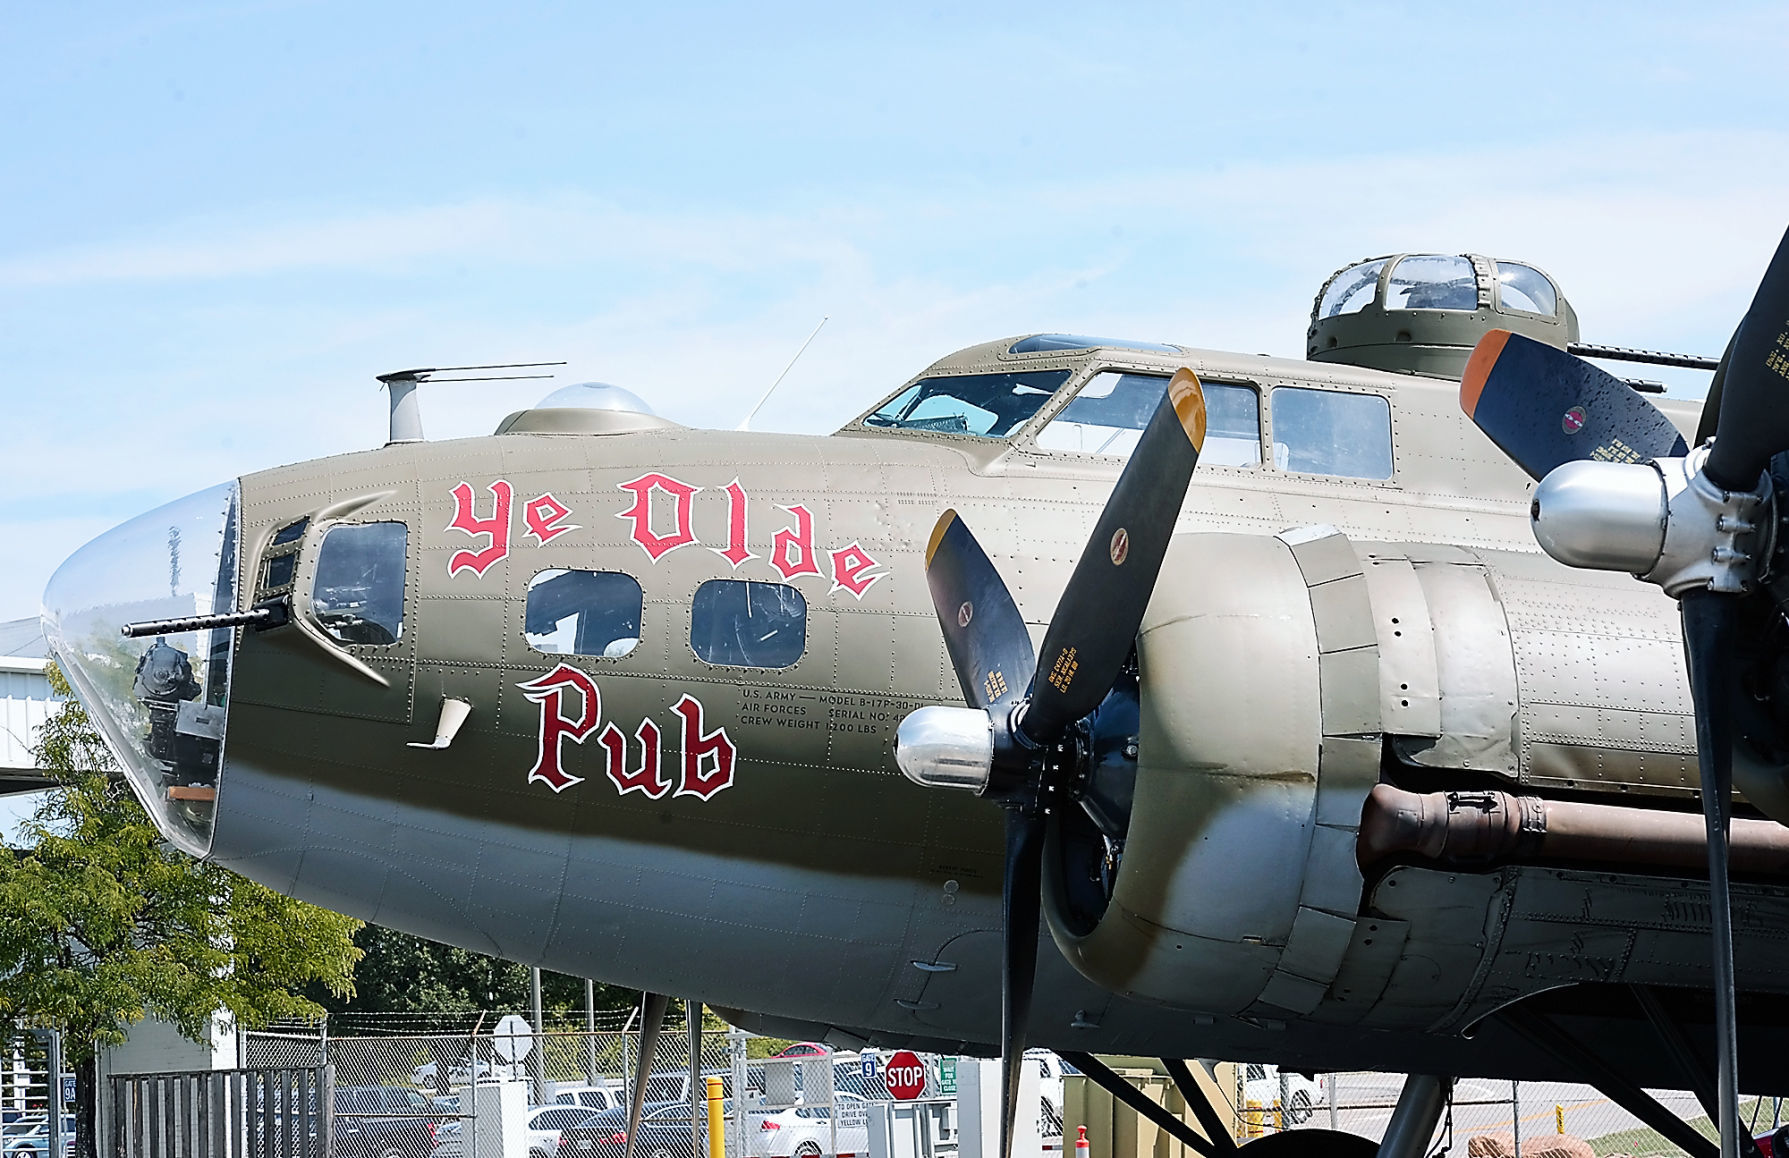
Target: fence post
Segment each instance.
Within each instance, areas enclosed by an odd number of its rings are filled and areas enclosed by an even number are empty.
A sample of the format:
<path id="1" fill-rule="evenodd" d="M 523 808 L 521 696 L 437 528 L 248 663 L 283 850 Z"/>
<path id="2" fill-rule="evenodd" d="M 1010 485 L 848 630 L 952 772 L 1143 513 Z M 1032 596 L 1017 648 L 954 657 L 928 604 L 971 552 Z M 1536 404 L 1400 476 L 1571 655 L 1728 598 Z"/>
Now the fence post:
<path id="1" fill-rule="evenodd" d="M 598 1083 L 597 1062 L 597 1052 L 594 1003 L 594 980 L 585 979 L 586 1012 L 585 1022 L 586 1040 L 586 1084 L 594 1086 Z"/>
<path id="2" fill-rule="evenodd" d="M 1339 1074 L 1333 1073 L 1328 1076 L 1327 1098 L 1328 1106 L 1328 1128 L 1333 1133 L 1338 1131 Z"/>
<path id="3" fill-rule="evenodd" d="M 1514 1154 L 1512 1158 L 1520 1158 L 1521 1152 L 1521 1133 L 1522 1123 L 1519 1094 L 1519 1081 L 1512 1080 L 1511 1086 L 1512 1104 L 1512 1130 Z"/>
<path id="4" fill-rule="evenodd" d="M 334 1131 L 335 1103 L 334 1093 L 335 1085 L 335 1074 L 334 1065 L 326 1060 L 319 1075 L 319 1090 L 318 1153 L 317 1158 L 329 1158 L 332 1152 Z"/>

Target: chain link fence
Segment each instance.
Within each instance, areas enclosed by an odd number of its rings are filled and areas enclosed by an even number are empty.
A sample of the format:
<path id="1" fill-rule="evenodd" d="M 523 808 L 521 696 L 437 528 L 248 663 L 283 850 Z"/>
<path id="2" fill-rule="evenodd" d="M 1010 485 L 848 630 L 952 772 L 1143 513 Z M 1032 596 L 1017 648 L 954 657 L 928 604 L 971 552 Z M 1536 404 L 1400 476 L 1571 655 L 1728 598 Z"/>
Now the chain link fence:
<path id="1" fill-rule="evenodd" d="M 1452 1097 L 1429 1153 L 1457 1158 L 1594 1158 L 1680 1158 L 1684 1151 L 1592 1087 L 1566 1083 L 1463 1079 L 1454 1084 Z M 1301 1075 L 1257 1065 L 1237 1065 L 1226 1089 L 1238 1122 L 1238 1142 L 1285 1129 L 1336 1129 L 1380 1141 L 1391 1117 L 1404 1081 L 1403 1075 L 1366 1072 Z M 1754 1135 L 1769 1134 L 1789 1123 L 1789 1107 L 1782 1098 L 1745 1098 L 1741 1102 L 1741 1125 Z M 1664 1107 L 1712 1140 L 1716 1132 L 1693 1094 L 1685 1091 L 1650 1090 Z"/>

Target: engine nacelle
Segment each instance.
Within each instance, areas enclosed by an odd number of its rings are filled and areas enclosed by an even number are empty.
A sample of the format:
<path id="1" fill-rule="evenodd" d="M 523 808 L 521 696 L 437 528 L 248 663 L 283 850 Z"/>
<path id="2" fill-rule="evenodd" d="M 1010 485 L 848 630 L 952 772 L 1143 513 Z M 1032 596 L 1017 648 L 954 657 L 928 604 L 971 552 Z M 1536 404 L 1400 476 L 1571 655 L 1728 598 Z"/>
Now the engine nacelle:
<path id="1" fill-rule="evenodd" d="M 1349 946 L 1364 884 L 1353 852 L 1362 803 L 1378 776 L 1380 740 L 1378 649 L 1371 601 L 1361 561 L 1347 539 L 1331 528 L 1311 528 L 1272 537 L 1202 533 L 1175 538 L 1139 636 L 1142 712 L 1134 806 L 1120 867 L 1105 912 L 1083 933 L 1065 911 L 1060 873 L 1048 872 L 1051 928 L 1064 955 L 1091 979 L 1118 992 L 1215 1013 L 1307 1013 L 1322 1000 Z"/>

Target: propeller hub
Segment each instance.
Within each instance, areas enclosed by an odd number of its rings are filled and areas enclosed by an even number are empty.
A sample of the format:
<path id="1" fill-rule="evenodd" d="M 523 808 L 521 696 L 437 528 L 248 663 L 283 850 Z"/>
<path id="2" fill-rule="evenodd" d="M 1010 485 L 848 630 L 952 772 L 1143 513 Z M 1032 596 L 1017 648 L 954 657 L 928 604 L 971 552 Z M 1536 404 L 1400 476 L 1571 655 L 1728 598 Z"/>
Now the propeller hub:
<path id="1" fill-rule="evenodd" d="M 1655 567 L 1663 547 L 1667 512 L 1663 480 L 1655 465 L 1578 460 L 1565 463 L 1550 471 L 1535 489 L 1530 511 L 1533 530 L 1539 545 L 1555 560 L 1573 567 L 1643 573 Z"/>
<path id="2" fill-rule="evenodd" d="M 983 709 L 927 705 L 908 714 L 896 729 L 895 759 L 905 777 L 922 786 L 960 788 L 983 794 L 991 781 L 994 757 L 993 720 L 989 713 Z"/>
<path id="3" fill-rule="evenodd" d="M 1664 457 L 1641 465 L 1582 460 L 1562 464 L 1547 475 L 1535 490 L 1530 516 L 1537 541 L 1550 556 L 1570 566 L 1628 572 L 1657 585 L 1674 597 L 1698 588 L 1733 594 L 1747 590 L 1758 576 L 1758 561 L 1769 553 L 1771 486 L 1766 477 L 1755 491 L 1729 491 L 1712 480 L 1703 467 L 1710 451 L 1702 446 L 1685 457 Z"/>

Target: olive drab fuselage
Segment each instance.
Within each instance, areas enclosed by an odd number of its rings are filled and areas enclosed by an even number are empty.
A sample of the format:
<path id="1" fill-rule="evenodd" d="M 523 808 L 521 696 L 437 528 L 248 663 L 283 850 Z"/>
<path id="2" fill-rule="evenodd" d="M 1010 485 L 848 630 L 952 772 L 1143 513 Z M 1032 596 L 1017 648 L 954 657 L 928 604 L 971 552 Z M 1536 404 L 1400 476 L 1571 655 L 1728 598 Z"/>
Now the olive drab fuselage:
<path id="1" fill-rule="evenodd" d="M 952 354 L 920 376 L 1034 374 L 1046 400 L 996 438 L 941 420 L 859 419 L 830 437 L 694 430 L 641 415 L 523 413 L 489 438 L 399 444 L 244 476 L 239 485 L 236 608 L 285 600 L 291 623 L 238 629 L 208 848 L 215 859 L 272 887 L 381 924 L 576 975 L 705 1000 L 752 1028 L 862 1040 L 985 1048 L 998 1038 L 1001 810 L 968 794 L 921 790 L 895 770 L 893 730 L 916 707 L 962 702 L 925 583 L 923 551 L 942 511 L 956 509 L 1004 575 L 1036 640 L 1124 461 L 1062 414 L 1084 387 L 1195 369 L 1212 405 L 1214 440 L 1198 466 L 1138 644 L 1140 706 L 1131 828 L 1103 916 L 1041 951 L 1032 1040 L 1057 1049 L 1256 1059 L 1305 1068 L 1549 1076 L 1555 1065 L 1475 1022 L 1511 999 L 1576 986 L 1706 984 L 1704 888 L 1691 878 L 1515 863 L 1466 872 L 1410 862 L 1361 868 L 1354 849 L 1365 794 L 1393 768 L 1438 786 L 1487 786 L 1668 809 L 1694 807 L 1695 751 L 1673 605 L 1622 577 L 1569 571 L 1537 553 L 1527 522 L 1529 482 L 1459 414 L 1456 381 L 1195 350 L 1106 348 L 1014 354 L 1010 340 Z M 1769 883 L 1740 883 L 1740 987 L 1763 995 L 1788 992 L 1789 893 Z M 1384 425 L 1384 464 L 1326 474 L 1299 446 L 1326 419 Z M 1566 1023 L 1619 1047 L 1631 1028 L 1586 999 Z M 445 747 L 431 747 L 446 700 L 470 706 Z M 1333 462 L 1378 462 L 1350 427 Z M 1665 404 L 1687 430 L 1694 410 Z"/>

